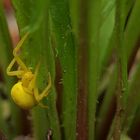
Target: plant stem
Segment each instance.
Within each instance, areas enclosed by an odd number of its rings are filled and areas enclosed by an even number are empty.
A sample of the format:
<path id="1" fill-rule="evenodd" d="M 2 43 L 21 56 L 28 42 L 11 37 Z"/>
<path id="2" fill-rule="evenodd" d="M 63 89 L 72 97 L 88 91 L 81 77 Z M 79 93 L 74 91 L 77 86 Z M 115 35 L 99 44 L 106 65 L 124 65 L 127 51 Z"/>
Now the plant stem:
<path id="1" fill-rule="evenodd" d="M 140 14 L 140 10 L 139 9 L 140 5 L 140 1 L 138 0 L 136 0 L 131 13 L 129 19 L 125 30 L 124 45 L 127 46 L 127 58 L 128 60 L 133 52 L 134 48 L 135 47 L 140 35 L 140 27 L 139 29 L 140 22 L 140 18 L 138 18 Z"/>
<path id="2" fill-rule="evenodd" d="M 124 110 L 126 101 L 127 81 L 127 62 L 125 50 L 125 45 L 124 47 L 123 41 L 124 33 L 123 35 L 124 23 L 124 17 L 123 13 L 124 7 L 124 1 L 118 0 L 116 0 L 116 7 L 115 22 L 116 40 L 116 48 L 117 52 L 116 56 L 118 76 L 118 80 L 116 93 L 117 99 L 117 105 L 115 119 L 114 135 L 113 136 L 114 140 L 116 140 L 120 139 L 121 135 L 122 123 L 122 117 L 124 113 Z"/>
<path id="3" fill-rule="evenodd" d="M 100 58 L 100 54 L 99 39 L 100 35 L 101 15 L 101 0 L 96 1 L 92 0 L 89 0 L 88 6 L 89 10 L 88 17 L 88 21 L 89 41 L 88 58 L 88 82 L 87 80 L 88 86 L 88 92 L 89 90 L 87 102 L 88 104 L 88 140 L 92 140 L 95 139 L 95 125 L 96 119 L 95 115 L 96 111 L 97 95 L 97 91 L 99 76 Z"/>
<path id="4" fill-rule="evenodd" d="M 86 0 L 80 0 L 79 3 L 79 23 L 78 43 L 78 51 L 77 49 L 78 54 L 77 58 L 78 64 L 78 77 L 77 75 L 78 81 L 78 89 L 77 106 L 77 140 L 83 140 L 87 139 L 88 135 L 87 114 L 87 105 L 88 87 L 88 50 L 89 46 L 88 39 L 88 5 Z"/>
<path id="5" fill-rule="evenodd" d="M 113 71 L 111 71 L 110 78 L 107 88 L 107 90 L 105 94 L 105 96 L 102 103 L 101 107 L 99 111 L 99 116 L 98 114 L 97 122 L 96 126 L 97 136 L 96 135 L 97 140 L 104 139 L 106 139 L 106 137 L 110 129 L 110 125 L 112 124 L 115 111 L 115 102 L 114 102 L 116 98 L 113 97 L 115 97 L 115 93 L 114 95 L 116 89 L 117 81 L 117 75 L 116 64 L 113 68 Z"/>

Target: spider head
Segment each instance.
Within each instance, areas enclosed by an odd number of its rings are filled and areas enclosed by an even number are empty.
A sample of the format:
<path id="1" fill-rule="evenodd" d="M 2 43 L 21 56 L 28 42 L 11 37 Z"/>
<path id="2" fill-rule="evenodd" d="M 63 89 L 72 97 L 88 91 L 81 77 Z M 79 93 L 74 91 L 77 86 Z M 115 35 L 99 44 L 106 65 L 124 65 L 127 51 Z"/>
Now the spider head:
<path id="1" fill-rule="evenodd" d="M 28 86 L 33 78 L 34 76 L 34 74 L 30 71 L 28 71 L 23 74 L 25 75 L 23 75 L 21 80 L 22 84 L 24 87 L 28 87 Z"/>

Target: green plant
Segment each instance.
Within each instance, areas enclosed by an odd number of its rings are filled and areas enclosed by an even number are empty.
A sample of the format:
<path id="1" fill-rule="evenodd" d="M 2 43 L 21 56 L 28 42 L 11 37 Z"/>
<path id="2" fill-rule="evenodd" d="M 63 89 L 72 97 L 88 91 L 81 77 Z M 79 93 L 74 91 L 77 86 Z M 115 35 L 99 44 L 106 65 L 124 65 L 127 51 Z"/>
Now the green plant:
<path id="1" fill-rule="evenodd" d="M 19 56 L 24 60 L 25 64 L 34 71 L 38 62 L 41 61 L 39 72 L 37 78 L 37 86 L 41 92 L 46 85 L 48 78 L 48 72 L 51 72 L 52 82 L 52 86 L 49 94 L 47 98 L 43 99 L 43 103 L 48 105 L 48 109 L 42 109 L 37 106 L 30 110 L 24 111 L 17 107 L 10 99 L 10 89 L 17 79 L 12 79 L 6 75 L 5 70 L 12 58 L 12 45 L 11 40 L 7 26 L 3 5 L 1 0 L 0 7 L 0 59 L 1 71 L 0 75 L 4 79 L 0 79 L 1 84 L 0 88 L 8 98 L 5 102 L 9 104 L 9 107 L 5 109 L 2 108 L 4 99 L 0 98 L 0 130 L 1 128 L 9 140 L 22 135 L 31 135 L 33 139 L 40 140 L 50 137 L 54 140 L 101 140 L 105 139 L 110 140 L 120 140 L 138 139 L 140 138 L 137 131 L 140 124 L 139 83 L 139 74 L 140 70 L 139 63 L 139 42 L 140 30 L 139 26 L 140 22 L 139 16 L 140 12 L 140 0 L 133 1 L 129 0 L 42 0 L 12 0 L 12 6 L 14 10 L 14 14 L 18 25 L 20 38 L 26 33 L 30 32 L 29 36 L 24 43 Z M 11 119 L 8 123 L 1 112 L 9 109 Z M 29 115 L 31 119 L 27 119 Z M 5 87 L 8 89 L 6 92 Z"/>

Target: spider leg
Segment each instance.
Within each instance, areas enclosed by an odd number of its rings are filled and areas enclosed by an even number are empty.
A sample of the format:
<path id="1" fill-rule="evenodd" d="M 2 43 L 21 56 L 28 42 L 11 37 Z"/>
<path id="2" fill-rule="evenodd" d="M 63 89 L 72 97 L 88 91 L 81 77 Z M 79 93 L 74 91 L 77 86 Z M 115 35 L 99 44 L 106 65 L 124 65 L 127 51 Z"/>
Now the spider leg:
<path id="1" fill-rule="evenodd" d="M 17 63 L 20 65 L 21 69 L 23 69 L 25 71 L 29 70 L 28 69 L 24 63 L 20 58 L 17 53 L 20 49 L 22 45 L 27 38 L 29 34 L 28 31 L 21 39 L 17 45 L 14 49 L 13 52 L 14 57 Z"/>
<path id="2" fill-rule="evenodd" d="M 39 103 L 38 105 L 43 108 L 48 109 L 48 106 L 43 104 L 44 103 Z"/>
<path id="3" fill-rule="evenodd" d="M 35 87 L 36 87 L 36 78 L 37 78 L 37 75 L 39 70 L 40 62 L 38 63 L 38 65 L 36 66 L 35 73 L 34 73 L 34 76 L 33 79 L 30 82 L 29 84 L 28 87 L 24 87 L 24 89 L 28 93 L 32 95 L 35 93 L 33 91 L 35 90 Z M 38 91 L 35 92 L 38 93 Z M 39 101 L 37 100 L 38 98 L 37 99 L 35 98 L 36 100 Z M 37 97 L 37 96 L 34 96 Z M 36 89 L 37 90 L 37 89 Z M 37 94 L 36 94 L 37 95 Z"/>
<path id="4" fill-rule="evenodd" d="M 28 88 L 30 91 L 33 90 L 34 96 L 36 100 L 40 107 L 45 108 L 49 108 L 47 106 L 39 102 L 44 98 L 42 97 L 46 97 L 48 94 L 49 90 L 51 87 L 51 76 L 49 72 L 48 86 L 47 84 L 47 86 L 41 94 L 39 94 L 38 89 L 36 85 L 36 80 L 40 65 L 40 61 L 36 67 L 33 80 L 31 81 Z"/>
<path id="5" fill-rule="evenodd" d="M 40 96 L 38 92 L 38 88 L 35 88 L 34 91 L 34 96 L 37 102 L 40 107 L 48 109 L 47 108 L 49 107 L 40 102 Z"/>
<path id="6" fill-rule="evenodd" d="M 24 71 L 20 70 L 15 71 L 11 71 L 12 68 L 16 61 L 14 57 L 13 59 L 10 63 L 7 68 L 7 74 L 10 76 L 21 76 L 22 75 Z"/>
<path id="7" fill-rule="evenodd" d="M 44 96 L 46 96 L 44 97 L 48 96 L 49 91 L 52 85 L 51 76 L 49 71 L 48 76 L 48 85 L 47 86 L 41 94 L 42 99 Z"/>
<path id="8" fill-rule="evenodd" d="M 24 91 L 29 94 L 32 95 L 33 95 L 33 92 L 27 88 L 25 87 L 23 87 Z"/>
<path id="9" fill-rule="evenodd" d="M 39 62 L 36 67 L 33 79 L 31 81 L 28 87 L 28 88 L 31 92 L 33 89 L 34 95 L 34 96 L 37 102 L 41 101 L 39 99 L 38 87 L 37 89 L 36 85 L 36 81 L 37 75 L 39 70 L 40 62 Z"/>
<path id="10" fill-rule="evenodd" d="M 48 83 L 47 87 L 44 89 L 42 93 L 37 96 L 39 97 L 37 97 L 39 101 L 43 99 L 44 97 L 48 96 L 49 91 L 51 87 L 51 76 L 49 72 L 48 75 L 49 73 Z"/>
<path id="11" fill-rule="evenodd" d="M 39 69 L 40 65 L 40 62 L 39 62 L 36 67 L 33 79 L 31 81 L 29 84 L 28 88 L 31 92 L 33 90 L 36 85 L 36 80 Z"/>

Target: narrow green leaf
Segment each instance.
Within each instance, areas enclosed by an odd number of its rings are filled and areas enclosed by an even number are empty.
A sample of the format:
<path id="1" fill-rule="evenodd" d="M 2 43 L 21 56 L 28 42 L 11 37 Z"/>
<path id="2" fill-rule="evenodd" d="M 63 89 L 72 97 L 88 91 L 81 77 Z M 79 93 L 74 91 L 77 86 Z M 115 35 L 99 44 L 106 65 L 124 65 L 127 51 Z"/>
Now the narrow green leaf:
<path id="1" fill-rule="evenodd" d="M 54 68 L 55 70 L 54 63 L 53 54 L 51 50 L 51 47 L 49 37 L 49 28 L 48 6 L 49 2 L 44 0 L 44 1 L 37 0 L 34 2 L 30 1 L 26 1 L 20 0 L 21 1 L 13 0 L 13 3 L 16 10 L 16 15 L 19 27 L 19 28 L 22 32 L 23 33 L 27 31 L 30 32 L 28 40 L 25 41 L 27 42 L 23 45 L 22 56 L 23 60 L 24 60 L 28 67 L 32 68 L 33 72 L 34 72 L 36 66 L 40 61 L 40 68 L 37 79 L 37 85 L 39 89 L 40 94 L 47 85 L 48 73 L 49 72 L 50 72 L 52 79 L 52 87 L 49 94 L 48 99 L 44 100 L 43 104 L 44 103 L 48 103 L 48 110 L 43 109 L 36 109 L 32 110 L 33 120 L 33 127 L 35 139 L 40 140 L 44 139 L 48 130 L 52 129 L 53 133 L 53 139 L 55 140 L 59 140 L 60 138 L 59 123 L 57 115 L 56 104 L 56 94 L 54 91 Z M 33 12 L 36 11 L 35 13 Z"/>
<path id="2" fill-rule="evenodd" d="M 140 21 L 140 17 L 139 19 L 140 11 L 139 9 L 140 5 L 140 1 L 138 0 L 136 0 L 135 4 L 134 5 L 128 21 L 125 31 L 124 45 L 126 46 L 127 50 L 127 56 L 128 60 L 131 54 L 132 54 L 133 50 L 134 49 L 138 39 L 139 39 L 140 33 L 140 27 L 139 29 Z"/>
<path id="3" fill-rule="evenodd" d="M 61 79 L 59 77 L 57 85 L 58 86 L 62 83 L 63 91 L 57 94 L 61 94 L 62 101 L 60 109 L 61 111 L 61 115 L 60 117 L 62 130 L 63 130 L 64 137 L 63 139 L 71 140 L 75 140 L 76 136 L 76 104 L 77 100 L 76 85 L 76 69 L 75 50 L 75 46 L 74 37 L 72 33 L 72 31 L 70 17 L 68 1 L 62 0 L 51 0 L 50 3 L 50 12 L 52 23 L 52 33 L 55 51 L 57 52 L 56 55 L 56 59 L 59 63 L 59 70 L 62 76 Z"/>

